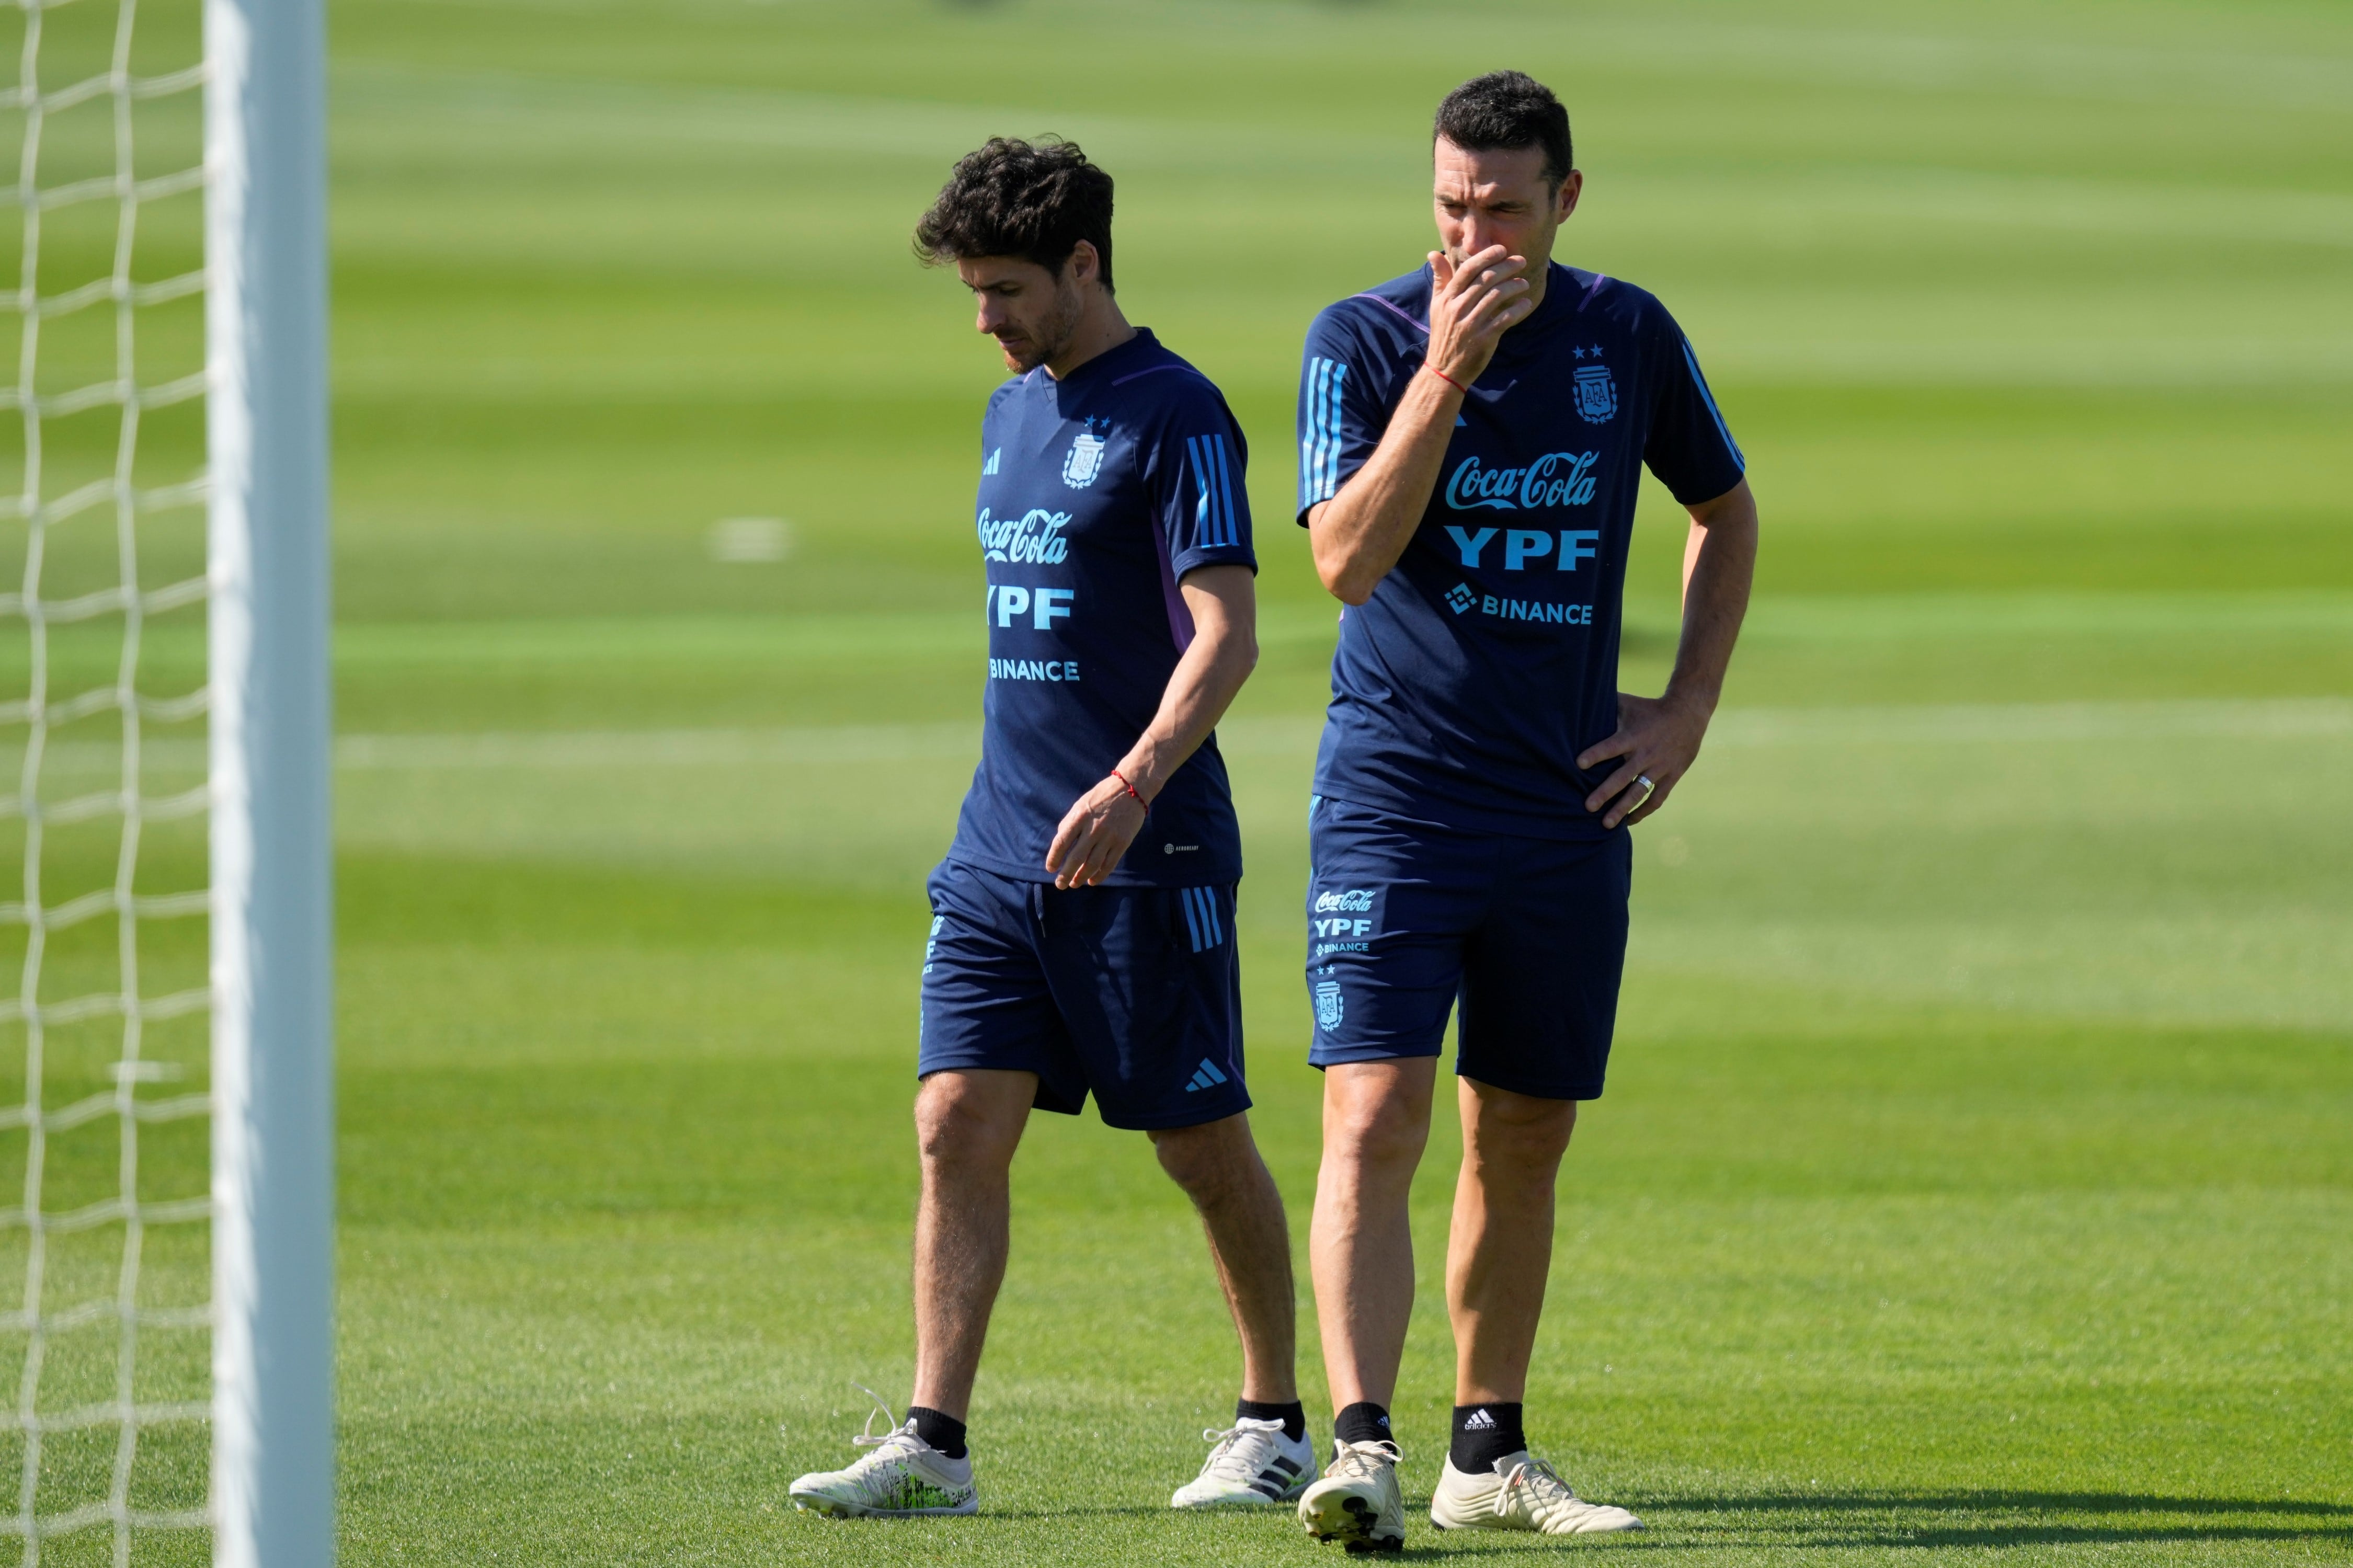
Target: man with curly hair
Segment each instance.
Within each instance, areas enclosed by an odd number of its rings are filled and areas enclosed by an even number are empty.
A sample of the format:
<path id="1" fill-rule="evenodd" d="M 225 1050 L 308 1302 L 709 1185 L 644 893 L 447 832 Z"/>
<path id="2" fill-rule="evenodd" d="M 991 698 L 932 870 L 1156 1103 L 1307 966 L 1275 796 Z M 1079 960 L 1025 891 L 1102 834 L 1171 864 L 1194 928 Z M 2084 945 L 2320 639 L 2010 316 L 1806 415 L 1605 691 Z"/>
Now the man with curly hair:
<path id="1" fill-rule="evenodd" d="M 1008 1255 L 1008 1167 L 1032 1108 L 1077 1114 L 1092 1090 L 1107 1125 L 1142 1131 L 1198 1211 L 1244 1354 L 1240 1401 L 1197 1479 L 1175 1492 L 1173 1506 L 1276 1505 L 1296 1499 L 1316 1468 L 1294 1383 L 1294 1296 L 1284 1210 L 1248 1125 L 1234 927 L 1240 846 L 1227 776 L 1211 731 L 1255 664 L 1254 572 L 1242 433 L 1214 384 L 1124 316 L 1113 290 L 1111 178 L 1072 144 L 995 139 L 964 159 L 915 232 L 923 260 L 955 266 L 1013 376 L 992 395 L 982 424 L 976 521 L 989 637 L 982 755 L 950 850 L 929 881 L 933 920 L 923 963 L 916 1109 L 923 1182 L 913 1251 L 917 1361 L 910 1416 L 846 1470 L 802 1476 L 790 1489 L 797 1505 L 839 1517 L 972 1513 L 978 1508 L 965 1426 L 985 1333 Z"/>

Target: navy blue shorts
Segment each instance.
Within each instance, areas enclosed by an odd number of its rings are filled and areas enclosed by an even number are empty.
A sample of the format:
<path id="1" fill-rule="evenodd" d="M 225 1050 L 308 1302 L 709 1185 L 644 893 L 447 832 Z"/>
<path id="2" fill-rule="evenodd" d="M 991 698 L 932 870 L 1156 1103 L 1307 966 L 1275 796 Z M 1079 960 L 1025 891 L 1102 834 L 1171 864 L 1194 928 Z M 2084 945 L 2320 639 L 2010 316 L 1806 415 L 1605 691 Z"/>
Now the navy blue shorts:
<path id="1" fill-rule="evenodd" d="M 1310 1059 L 1314 1066 L 1439 1055 L 1451 1009 L 1461 1001 L 1457 1073 L 1494 1088 L 1545 1098 L 1586 1100 L 1602 1094 L 1627 942 L 1631 836 L 1622 828 L 1597 839 L 1560 840 L 1473 833 L 1421 823 L 1324 796 L 1311 807 L 1307 979 L 1316 1021 Z"/>
<path id="2" fill-rule="evenodd" d="M 1154 1130 L 1198 1125 L 1246 1110 L 1238 957 L 1233 934 L 1234 887 L 1173 889 L 1115 886 L 1057 889 L 1048 883 L 1014 879 L 951 860 L 936 868 L 927 887 L 934 916 L 923 973 L 918 1077 L 950 1068 L 1011 1068 L 1038 1074 L 1037 1108 L 1077 1115 L 1092 1089 L 1103 1122 L 1117 1129 Z"/>

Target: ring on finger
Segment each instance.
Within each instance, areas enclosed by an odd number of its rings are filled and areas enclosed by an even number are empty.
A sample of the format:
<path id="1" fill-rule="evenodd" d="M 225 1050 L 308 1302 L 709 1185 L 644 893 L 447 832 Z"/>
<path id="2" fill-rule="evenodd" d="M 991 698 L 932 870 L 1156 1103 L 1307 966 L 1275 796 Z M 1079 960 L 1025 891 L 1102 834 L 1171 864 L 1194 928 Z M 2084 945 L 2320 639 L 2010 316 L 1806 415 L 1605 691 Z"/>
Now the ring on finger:
<path id="1" fill-rule="evenodd" d="M 1632 783 L 1642 786 L 1643 794 L 1630 809 L 1640 809 L 1651 797 L 1655 792 L 1657 785 L 1646 773 L 1640 773 Z"/>

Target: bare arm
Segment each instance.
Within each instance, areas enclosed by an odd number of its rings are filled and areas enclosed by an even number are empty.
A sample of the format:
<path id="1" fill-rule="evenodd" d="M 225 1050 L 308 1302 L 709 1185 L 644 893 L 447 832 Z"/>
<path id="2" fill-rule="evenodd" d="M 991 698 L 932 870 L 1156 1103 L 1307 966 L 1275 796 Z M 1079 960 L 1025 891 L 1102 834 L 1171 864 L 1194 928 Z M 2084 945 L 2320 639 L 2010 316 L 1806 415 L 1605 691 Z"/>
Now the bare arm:
<path id="1" fill-rule="evenodd" d="M 1604 827 L 1642 820 L 1659 809 L 1694 761 L 1717 702 L 1750 595 L 1758 541 L 1758 518 L 1753 493 L 1745 479 L 1725 494 L 1688 509 L 1693 519 L 1684 557 L 1683 620 L 1675 663 L 1663 695 L 1653 700 L 1621 692 L 1617 732 L 1579 755 L 1578 766 L 1588 769 L 1612 757 L 1623 761 L 1586 802 L 1588 811 L 1606 811 Z M 1644 776 L 1656 787 L 1647 792 L 1633 785 Z"/>
<path id="2" fill-rule="evenodd" d="M 1430 500 L 1466 388 L 1485 369 L 1503 333 L 1530 313 L 1523 262 L 1496 245 L 1472 257 L 1456 270 L 1440 252 L 1430 254 L 1434 278 L 1426 365 L 1442 374 L 1415 374 L 1372 457 L 1331 500 L 1310 509 L 1310 544 L 1318 573 L 1327 590 L 1348 605 L 1363 605 L 1408 546 Z"/>
<path id="3" fill-rule="evenodd" d="M 1187 574 L 1178 585 L 1195 625 L 1195 636 L 1172 674 L 1155 718 L 1116 767 L 1135 793 L 1110 775 L 1073 803 L 1059 827 L 1044 862 L 1059 888 L 1094 885 L 1111 874 L 1144 825 L 1148 803 L 1206 740 L 1252 670 L 1256 661 L 1254 578 L 1248 566 L 1228 564 L 1199 567 Z"/>

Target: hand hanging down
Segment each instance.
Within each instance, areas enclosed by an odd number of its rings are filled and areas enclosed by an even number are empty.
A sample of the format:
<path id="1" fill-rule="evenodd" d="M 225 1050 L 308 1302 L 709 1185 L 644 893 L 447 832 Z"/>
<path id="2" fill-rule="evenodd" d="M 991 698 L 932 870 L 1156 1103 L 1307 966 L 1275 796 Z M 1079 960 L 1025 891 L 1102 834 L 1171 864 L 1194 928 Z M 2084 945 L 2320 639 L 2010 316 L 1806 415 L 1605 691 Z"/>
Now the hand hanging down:
<path id="1" fill-rule="evenodd" d="M 1246 565 L 1213 565 L 1188 572 L 1178 584 L 1197 631 L 1164 691 L 1157 714 L 1112 773 L 1092 787 L 1066 813 L 1049 848 L 1044 866 L 1059 889 L 1098 885 L 1114 870 L 1145 823 L 1149 803 L 1208 737 L 1250 672 L 1257 658 L 1253 574 Z"/>

